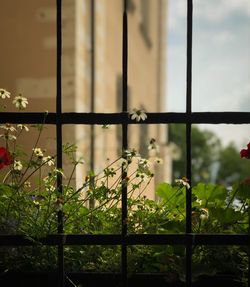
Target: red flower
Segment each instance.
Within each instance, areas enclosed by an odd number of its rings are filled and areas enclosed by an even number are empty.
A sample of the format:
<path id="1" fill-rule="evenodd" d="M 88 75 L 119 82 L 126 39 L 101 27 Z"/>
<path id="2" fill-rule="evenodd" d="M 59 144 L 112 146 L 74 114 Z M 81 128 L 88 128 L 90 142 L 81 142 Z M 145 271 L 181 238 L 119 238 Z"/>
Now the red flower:
<path id="1" fill-rule="evenodd" d="M 0 169 L 4 168 L 6 166 L 10 165 L 13 161 L 12 155 L 10 153 L 6 148 L 2 147 L 0 147 Z"/>
<path id="2" fill-rule="evenodd" d="M 242 158 L 246 158 L 250 159 L 250 141 L 247 145 L 247 149 L 242 149 L 240 152 L 241 159 Z"/>
<path id="3" fill-rule="evenodd" d="M 242 158 L 249 158 L 250 152 L 250 150 L 246 149 L 242 149 L 240 152 L 241 159 Z"/>

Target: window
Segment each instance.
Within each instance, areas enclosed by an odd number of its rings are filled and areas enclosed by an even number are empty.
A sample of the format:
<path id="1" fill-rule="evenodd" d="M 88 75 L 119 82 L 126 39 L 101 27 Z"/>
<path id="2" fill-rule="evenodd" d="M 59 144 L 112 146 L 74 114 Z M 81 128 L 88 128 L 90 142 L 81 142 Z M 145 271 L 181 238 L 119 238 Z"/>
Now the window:
<path id="1" fill-rule="evenodd" d="M 82 74 L 81 63 L 72 61 L 69 55 L 72 51 L 71 33 L 72 23 L 65 20 L 62 16 L 62 0 L 57 0 L 56 13 L 56 44 L 56 96 L 55 111 L 50 112 L 46 115 L 45 124 L 54 127 L 56 138 L 57 169 L 63 169 L 63 130 L 66 125 L 76 126 L 83 125 L 91 129 L 91 138 L 85 138 L 92 146 L 99 142 L 93 139 L 98 125 L 112 125 L 119 130 L 104 143 L 111 144 L 115 141 L 121 145 L 119 150 L 127 150 L 129 146 L 129 140 L 128 127 L 135 125 L 140 126 L 140 122 L 132 121 L 128 114 L 129 109 L 128 98 L 131 104 L 138 103 L 133 101 L 138 95 L 134 93 L 133 86 L 129 97 L 128 78 L 128 65 L 129 58 L 128 49 L 127 4 L 127 0 L 108 2 L 115 5 L 114 14 L 124 5 L 124 17 L 120 14 L 115 14 L 122 23 L 122 32 L 117 28 L 122 44 L 122 78 L 117 75 L 118 65 L 115 53 L 113 60 L 111 51 L 104 51 L 105 36 L 104 25 L 109 26 L 98 12 L 105 11 L 102 1 L 93 1 L 98 7 L 86 5 L 80 8 L 76 6 L 74 11 L 85 14 L 86 9 L 92 7 L 95 18 L 100 25 L 95 31 L 95 41 L 97 33 L 100 37 L 97 41 L 100 45 L 94 68 L 86 59 L 86 65 L 84 69 L 88 70 L 100 68 L 91 93 L 89 93 L 92 78 Z M 225 246 L 246 246 L 246 260 L 249 260 L 249 234 L 203 234 L 193 230 L 192 188 L 186 188 L 184 193 L 180 194 L 185 203 L 185 224 L 181 227 L 184 232 L 176 233 L 150 233 L 146 234 L 129 232 L 128 211 L 133 214 L 134 210 L 128 210 L 129 199 L 127 186 L 122 184 L 120 199 L 120 220 L 117 225 L 117 233 L 103 234 L 98 230 L 97 234 L 86 234 L 84 229 L 81 234 L 64 234 L 65 228 L 65 217 L 62 209 L 58 208 L 56 221 L 57 225 L 57 234 L 53 234 L 41 240 L 44 247 L 50 246 L 53 250 L 45 249 L 49 253 L 56 253 L 58 260 L 52 263 L 58 268 L 56 286 L 64 287 L 68 278 L 65 271 L 66 251 L 70 262 L 70 257 L 74 252 L 81 254 L 83 249 L 91 255 L 95 256 L 101 245 L 107 248 L 105 252 L 112 255 L 108 258 L 112 261 L 117 255 L 121 263 L 117 272 L 116 283 L 122 286 L 128 286 L 129 274 L 129 264 L 133 254 L 133 246 L 152 246 L 162 253 L 162 246 L 168 250 L 175 249 L 181 252 L 180 260 L 184 263 L 183 272 L 183 278 L 187 287 L 193 286 L 192 279 L 193 268 L 192 256 L 204 246 L 209 246 L 211 254 L 215 254 Z M 250 124 L 250 112 L 192 112 L 192 48 L 193 0 L 187 0 L 187 45 L 186 104 L 186 112 L 171 113 L 159 111 L 150 111 L 137 136 L 140 140 L 141 150 L 146 154 L 146 146 L 144 140 L 149 137 L 149 126 L 158 125 L 185 124 L 186 174 L 188 179 L 192 179 L 192 125 L 205 123 L 210 124 Z M 80 97 L 73 103 L 71 97 L 72 73 L 76 72 L 80 74 L 79 88 L 84 95 L 89 94 L 94 95 L 96 100 L 94 104 L 98 105 L 98 96 L 103 97 L 103 91 L 115 91 L 116 98 L 107 99 L 111 111 L 97 112 L 93 105 L 90 112 L 80 110 L 82 102 Z M 1 112 L 0 123 L 14 123 L 41 124 L 44 120 L 44 113 L 39 110 L 38 112 Z M 0 233 L 0 246 L 32 246 L 38 252 L 45 252 L 31 240 L 20 235 L 8 235 Z M 142 16 L 141 31 L 148 46 L 152 46 L 150 35 L 150 4 L 156 0 L 141 0 L 140 4 Z M 60 194 L 64 193 L 62 173 L 59 173 L 56 178 L 58 193 L 57 204 L 60 205 Z M 43 11 L 39 15 L 39 21 L 53 21 L 53 8 Z M 68 71 L 66 84 L 62 82 L 62 72 L 65 67 L 72 67 Z M 62 94 L 66 91 L 67 111 L 62 111 Z M 47 92 L 47 80 L 39 85 L 39 91 Z M 53 39 L 49 38 L 43 43 L 46 47 L 53 48 Z M 71 2 L 67 1 L 64 13 L 73 13 L 69 3 Z M 62 27 L 67 26 L 65 43 L 62 40 Z M 150 89 L 145 80 L 143 87 L 144 95 Z M 127 178 L 126 169 L 122 169 L 122 175 L 123 183 Z M 78 136 L 79 129 L 73 129 L 68 133 L 71 137 L 75 131 Z M 94 53 L 83 54 L 85 58 L 92 57 L 93 62 Z M 91 218 L 94 226 L 101 223 L 95 218 Z M 111 71 L 112 77 L 105 77 L 109 68 Z M 85 262 L 91 272 L 91 261 Z M 92 41 L 89 48 L 93 51 L 95 43 Z M 87 83 L 87 87 L 81 89 L 83 81 Z M 141 256 L 141 264 L 148 259 Z M 87 214 L 83 212 L 80 216 L 81 220 Z M 108 103 L 100 101 L 98 111 L 100 106 Z M 168 267 L 170 268 L 173 261 L 169 260 Z M 31 87 L 37 88 L 36 81 Z M 84 98 L 87 104 L 91 99 Z M 91 162 L 95 156 L 92 151 Z M 33 7 L 35 0 L 29 3 Z M 112 14 L 108 18 L 113 22 Z M 30 60 L 30 67 L 35 68 Z M 65 55 L 61 57 L 63 48 Z M 139 1 L 129 1 L 134 4 Z M 108 64 L 114 60 L 114 65 Z M 104 78 L 105 85 L 101 85 Z M 91 208 L 95 208 L 93 201 Z M 73 214 L 77 210 L 70 210 Z M 140 108 L 143 102 L 139 101 Z M 148 76 L 145 72 L 144 79 Z M 77 53 L 83 53 L 80 49 Z M 34 54 L 34 59 L 38 56 Z"/>

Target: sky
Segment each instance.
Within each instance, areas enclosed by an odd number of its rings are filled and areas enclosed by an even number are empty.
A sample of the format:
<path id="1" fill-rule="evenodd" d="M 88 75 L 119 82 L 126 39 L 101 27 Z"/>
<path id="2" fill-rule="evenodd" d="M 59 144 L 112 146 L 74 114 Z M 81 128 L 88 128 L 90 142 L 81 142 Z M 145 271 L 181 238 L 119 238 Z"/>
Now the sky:
<path id="1" fill-rule="evenodd" d="M 192 103 L 192 109 L 194 112 L 217 111 L 231 111 L 250 112 L 250 0 L 193 0 L 193 64 Z M 167 110 L 173 112 L 185 112 L 186 54 L 186 0 L 168 0 L 168 30 L 167 73 L 168 77 L 167 82 Z M 221 138 L 224 144 L 234 141 L 238 147 L 250 141 L 250 125 L 244 125 L 240 126 L 232 125 L 220 125 L 216 127 L 209 125 L 205 125 L 201 128 L 206 128 L 213 129 Z"/>

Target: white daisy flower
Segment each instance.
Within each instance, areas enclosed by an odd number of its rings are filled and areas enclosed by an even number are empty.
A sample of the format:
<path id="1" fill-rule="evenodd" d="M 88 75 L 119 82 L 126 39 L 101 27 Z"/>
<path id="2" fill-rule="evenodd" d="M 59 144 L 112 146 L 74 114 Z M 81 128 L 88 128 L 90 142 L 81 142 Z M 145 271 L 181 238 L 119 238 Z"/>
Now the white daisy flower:
<path id="1" fill-rule="evenodd" d="M 41 158 L 43 158 L 43 152 L 41 148 L 33 148 L 34 153 L 36 157 Z"/>
<path id="2" fill-rule="evenodd" d="M 54 165 L 55 161 L 54 163 L 54 158 L 50 156 L 46 156 L 48 157 L 43 157 L 43 162 L 45 163 L 49 166 L 50 166 Z"/>
<path id="3" fill-rule="evenodd" d="M 202 200 L 196 199 L 196 201 L 200 206 L 202 204 Z"/>
<path id="4" fill-rule="evenodd" d="M 25 130 L 27 133 L 29 130 L 28 126 L 21 124 L 19 124 L 16 126 L 22 130 Z"/>
<path id="5" fill-rule="evenodd" d="M 57 189 L 52 185 L 50 185 L 46 187 L 46 190 L 52 192 L 53 192 Z"/>
<path id="6" fill-rule="evenodd" d="M 13 169 L 17 171 L 21 171 L 23 167 L 22 163 L 20 162 L 22 161 L 16 161 L 15 159 Z"/>
<path id="7" fill-rule="evenodd" d="M 149 150 L 154 150 L 158 152 L 159 150 L 159 145 L 157 144 L 155 139 L 153 137 L 150 141 L 149 145 L 148 146 L 148 150 L 151 151 Z"/>
<path id="8" fill-rule="evenodd" d="M 136 151 L 137 150 L 132 149 L 132 150 L 127 149 L 129 150 L 124 150 L 123 152 L 123 156 L 127 158 L 131 158 L 135 157 L 140 156 Z"/>
<path id="9" fill-rule="evenodd" d="M 24 97 L 20 95 L 18 96 L 16 96 L 13 101 L 14 106 L 15 105 L 17 109 L 22 110 L 26 108 L 28 104 L 28 102 L 27 98 Z"/>
<path id="10" fill-rule="evenodd" d="M 130 115 L 132 120 L 136 120 L 138 122 L 142 120 L 142 121 L 146 120 L 147 116 L 144 110 L 140 109 L 135 109 L 135 108 L 129 113 Z"/>
<path id="11" fill-rule="evenodd" d="M 31 187 L 31 183 L 29 181 L 25 181 L 24 183 L 24 187 L 29 188 Z"/>
<path id="12" fill-rule="evenodd" d="M 61 174 L 65 179 L 66 177 L 63 172 L 62 170 L 55 168 L 54 171 L 54 173 L 59 174 Z"/>
<path id="13" fill-rule="evenodd" d="M 209 212 L 207 208 L 201 208 L 201 212 L 200 219 L 203 220 L 208 220 L 209 216 Z"/>
<path id="14" fill-rule="evenodd" d="M 141 158 L 138 163 L 139 167 L 140 166 L 149 168 L 151 164 L 152 163 L 148 160 L 143 158 Z"/>
<path id="15" fill-rule="evenodd" d="M 10 92 L 9 92 L 6 90 L 2 88 L 0 88 L 0 98 L 3 99 L 10 98 Z"/>
<path id="16" fill-rule="evenodd" d="M 0 125 L 0 128 L 6 130 L 6 131 L 15 132 L 16 131 L 15 127 L 10 124 L 6 123 L 5 125 Z"/>
<path id="17" fill-rule="evenodd" d="M 8 133 L 4 133 L 6 134 L 2 134 L 1 133 L 0 138 L 5 138 L 5 140 L 15 141 L 16 140 L 16 136 L 13 135 Z"/>
<path id="18" fill-rule="evenodd" d="M 183 179 L 176 179 L 175 182 L 180 185 L 183 186 L 187 187 L 187 189 L 190 189 L 190 184 L 188 183 L 188 179 L 185 177 L 181 178 Z"/>

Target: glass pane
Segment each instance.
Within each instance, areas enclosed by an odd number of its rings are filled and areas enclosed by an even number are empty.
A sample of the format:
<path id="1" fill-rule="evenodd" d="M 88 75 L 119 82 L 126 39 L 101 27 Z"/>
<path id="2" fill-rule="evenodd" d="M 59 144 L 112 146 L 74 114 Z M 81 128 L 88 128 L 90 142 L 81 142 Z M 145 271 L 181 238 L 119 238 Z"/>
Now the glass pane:
<path id="1" fill-rule="evenodd" d="M 128 168 L 128 200 L 128 206 L 129 212 L 128 225 L 130 233 L 167 233 L 184 232 L 185 228 L 185 188 L 175 181 L 185 176 L 185 148 L 183 149 L 183 141 L 185 141 L 185 125 L 149 125 L 139 124 L 129 126 L 129 147 L 136 150 L 139 154 L 133 158 L 131 163 Z M 176 179 L 176 175 L 181 176 Z"/>
<path id="2" fill-rule="evenodd" d="M 131 286 L 150 286 L 154 284 L 157 286 L 185 286 L 185 247 L 173 245 L 173 246 L 168 245 L 166 246 L 161 245 L 157 246 L 143 245 L 137 245 L 133 246 L 128 246 L 128 269 L 130 280 Z"/>
<path id="3" fill-rule="evenodd" d="M 241 158 L 240 150 L 244 149 L 248 153 L 247 140 L 242 146 L 238 143 L 244 141 L 249 129 L 249 125 L 198 125 L 192 127 L 192 166 L 193 176 L 192 180 L 193 188 L 193 209 L 192 213 L 193 227 L 193 232 L 212 233 L 247 233 L 248 229 L 248 212 L 247 203 L 249 199 L 249 175 L 248 171 L 249 161 L 245 158 Z M 237 137 L 237 141 L 233 140 Z"/>
<path id="4" fill-rule="evenodd" d="M 91 126 L 79 125 L 73 126 L 69 125 L 64 127 L 63 133 L 64 151 L 64 162 L 63 167 L 64 171 L 65 197 L 64 203 L 65 219 L 65 231 L 71 233 L 120 233 L 121 229 L 121 186 L 122 182 L 121 171 L 122 164 L 120 146 L 119 147 L 120 126 Z M 92 142 L 92 134 L 94 139 Z"/>
<path id="5" fill-rule="evenodd" d="M 246 124 L 239 125 L 221 124 L 213 125 L 211 124 L 193 125 L 192 130 L 192 168 L 193 176 L 192 181 L 194 185 L 200 181 L 208 183 L 211 182 L 213 183 L 224 184 L 229 187 L 238 181 L 241 181 L 248 177 L 248 160 L 240 158 L 240 150 L 245 149 L 250 140 L 247 136 L 249 133 L 250 125 Z"/>
<path id="6" fill-rule="evenodd" d="M 186 100 L 186 17 L 187 13 L 186 10 L 187 2 L 184 0 L 169 0 L 167 6 L 167 48 L 167 73 L 166 96 L 166 110 L 169 112 L 185 112 L 186 108 L 185 104 Z M 164 36 L 163 39 L 164 42 Z"/>
<path id="7" fill-rule="evenodd" d="M 77 285 L 81 283 L 82 285 L 87 286 L 96 286 L 100 285 L 111 286 L 117 286 L 120 279 L 121 259 L 121 247 L 114 245 L 105 246 L 97 245 L 89 245 L 85 246 L 72 246 L 64 248 L 65 262 L 65 268 L 69 279 Z"/>
<path id="8" fill-rule="evenodd" d="M 37 244 L 37 245 L 25 247 L 10 247 L 2 246 L 0 247 L 1 259 L 1 270 L 5 270 L 5 276 L 1 275 L 0 280 L 6 276 L 10 281 L 12 277 L 11 272 L 15 271 L 34 272 L 36 271 L 49 272 L 55 271 L 57 268 L 57 247 L 46 246 L 42 246 Z M 34 275 L 30 274 L 31 278 L 34 279 Z M 25 276 L 21 279 L 25 280 Z M 28 275 L 26 279 L 29 280 Z M 10 273 L 10 276 L 7 274 Z"/>
<path id="9" fill-rule="evenodd" d="M 220 285 L 238 287 L 247 286 L 248 278 L 248 251 L 246 246 L 195 246 L 193 250 L 192 266 L 193 286 L 222 286 Z"/>
<path id="10" fill-rule="evenodd" d="M 92 111 L 99 112 L 116 112 L 120 111 L 120 79 L 122 67 L 122 24 L 123 0 L 99 0 L 93 1 L 85 0 L 83 1 L 65 1 L 63 12 L 63 110 L 66 112 L 72 111 L 79 112 L 88 112 Z"/>
<path id="11" fill-rule="evenodd" d="M 193 55 L 193 111 L 249 111 L 249 97 L 250 89 L 249 85 L 250 67 L 250 54 L 249 50 L 250 40 L 250 12 L 249 14 L 250 2 L 242 0 L 235 1 L 195 1 L 194 2 L 194 32 Z"/>
<path id="12" fill-rule="evenodd" d="M 56 4 L 52 1 L 38 1 L 26 0 L 21 2 L 17 0 L 10 1 L 1 1 L 0 5 L 0 9 L 2 13 L 0 30 L 1 38 L 1 51 L 0 58 L 1 70 L 0 75 L 1 81 L 0 86 L 12 93 L 13 97 L 20 94 L 29 99 L 28 111 L 45 111 L 43 110 L 55 111 L 56 77 Z M 12 110 L 9 105 L 8 110 Z"/>
<path id="13" fill-rule="evenodd" d="M 166 47 L 167 43 L 166 39 L 167 33 L 167 1 L 137 0 L 130 1 L 128 14 L 129 30 L 129 36 L 128 81 L 129 89 L 128 93 L 129 101 L 129 109 L 138 108 L 153 112 L 158 112 L 165 111 L 166 75 Z"/>
<path id="14" fill-rule="evenodd" d="M 56 218 L 56 212 L 53 205 L 56 200 L 56 184 L 55 157 L 56 153 L 55 148 L 56 144 L 55 135 L 55 128 L 47 125 L 41 127 L 41 125 L 32 126 L 24 125 L 12 125 L 8 124 L 0 126 L 0 137 L 1 159 L 0 178 L 1 182 L 0 219 L 0 233 L 11 234 L 23 234 L 29 237 L 34 236 L 42 237 L 56 230 L 57 219 Z"/>

